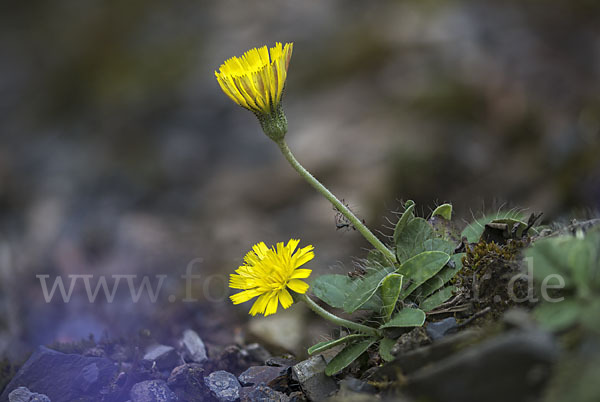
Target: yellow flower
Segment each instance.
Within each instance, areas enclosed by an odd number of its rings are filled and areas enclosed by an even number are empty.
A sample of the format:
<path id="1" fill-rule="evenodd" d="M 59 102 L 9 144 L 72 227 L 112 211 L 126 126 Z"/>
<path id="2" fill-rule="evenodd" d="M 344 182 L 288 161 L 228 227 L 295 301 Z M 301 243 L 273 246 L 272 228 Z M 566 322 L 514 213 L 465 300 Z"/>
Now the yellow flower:
<path id="1" fill-rule="evenodd" d="M 314 258 L 313 247 L 312 245 L 296 250 L 300 240 L 291 239 L 285 246 L 283 242 L 277 243 L 276 247 L 269 248 L 262 242 L 254 245 L 252 250 L 245 256 L 243 265 L 236 270 L 236 274 L 231 274 L 229 286 L 233 289 L 241 289 L 244 290 L 230 297 L 234 304 L 239 304 L 250 300 L 258 296 L 249 313 L 253 315 L 262 314 L 266 316 L 276 313 L 280 301 L 285 310 L 293 304 L 293 299 L 287 288 L 297 293 L 304 294 L 310 286 L 300 279 L 308 278 L 312 271 L 308 269 L 300 269 L 298 268 Z"/>
<path id="2" fill-rule="evenodd" d="M 280 103 L 287 75 L 288 68 L 292 53 L 293 43 L 288 43 L 284 46 L 278 42 L 268 51 L 266 46 L 249 50 L 242 57 L 233 57 L 221 64 L 219 72 L 215 71 L 216 78 L 222 89 L 234 102 L 258 115 L 270 115 L 275 112 Z"/>

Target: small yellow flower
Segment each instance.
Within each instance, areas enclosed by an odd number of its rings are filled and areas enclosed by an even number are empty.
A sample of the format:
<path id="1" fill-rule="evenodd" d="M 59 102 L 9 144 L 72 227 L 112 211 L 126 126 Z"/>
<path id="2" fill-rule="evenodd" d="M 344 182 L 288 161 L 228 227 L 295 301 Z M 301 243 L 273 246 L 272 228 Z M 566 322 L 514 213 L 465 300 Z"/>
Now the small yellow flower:
<path id="1" fill-rule="evenodd" d="M 242 57 L 233 57 L 221 64 L 219 72 L 215 71 L 216 78 L 222 89 L 234 102 L 258 115 L 269 115 L 274 113 L 280 103 L 287 75 L 288 68 L 292 53 L 293 43 L 288 43 L 284 46 L 278 42 L 268 51 L 266 46 L 249 50 Z"/>
<path id="2" fill-rule="evenodd" d="M 287 288 L 297 293 L 304 294 L 310 286 L 302 280 L 309 277 L 312 270 L 298 268 L 314 258 L 313 245 L 296 250 L 300 240 L 291 239 L 285 246 L 283 242 L 277 243 L 276 247 L 269 248 L 262 242 L 254 245 L 252 250 L 245 256 L 243 265 L 236 270 L 236 274 L 231 274 L 229 286 L 233 289 L 241 289 L 244 290 L 230 297 L 234 304 L 239 304 L 250 300 L 258 296 L 249 313 L 253 315 L 262 314 L 266 316 L 276 313 L 280 301 L 285 310 L 293 304 L 293 299 Z"/>

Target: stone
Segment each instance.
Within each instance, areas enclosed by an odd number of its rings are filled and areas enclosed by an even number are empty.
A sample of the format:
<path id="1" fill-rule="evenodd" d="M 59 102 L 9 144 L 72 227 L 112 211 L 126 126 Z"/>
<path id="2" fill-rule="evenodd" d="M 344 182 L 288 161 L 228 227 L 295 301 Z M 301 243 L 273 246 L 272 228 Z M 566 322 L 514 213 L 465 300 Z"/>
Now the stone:
<path id="1" fill-rule="evenodd" d="M 235 345 L 229 345 L 222 350 L 215 359 L 210 359 L 202 364 L 211 368 L 210 371 L 216 371 L 223 370 L 232 373 L 237 376 L 247 369 L 252 366 L 252 362 L 247 351 Z"/>
<path id="2" fill-rule="evenodd" d="M 233 374 L 223 370 L 219 370 L 210 374 L 209 376 L 205 377 L 205 383 L 213 396 L 219 401 L 225 402 L 234 401 L 240 398 L 241 386 L 237 379 Z"/>
<path id="3" fill-rule="evenodd" d="M 268 351 L 261 345 L 257 343 L 248 344 L 244 349 L 252 360 L 261 364 L 265 364 L 266 361 L 271 357 L 271 353 Z"/>
<path id="4" fill-rule="evenodd" d="M 200 363 L 208 359 L 207 354 L 206 348 L 204 343 L 198 334 L 194 330 L 188 329 L 183 332 L 182 338 L 180 342 L 182 346 L 185 361 Z"/>
<path id="5" fill-rule="evenodd" d="M 265 362 L 265 365 L 269 366 L 284 367 L 288 368 L 294 365 L 298 362 L 292 358 L 278 356 L 276 357 L 272 357 L 268 358 Z"/>
<path id="6" fill-rule="evenodd" d="M 47 395 L 52 401 L 65 401 L 81 399 L 90 395 L 97 395 L 102 388 L 108 385 L 116 375 L 117 369 L 113 362 L 106 358 L 88 357 L 76 354 L 66 354 L 52 350 L 41 345 L 32 355 L 16 374 L 0 396 L 0 400 L 8 400 L 9 393 L 20 387 L 26 387 L 39 393 Z"/>
<path id="7" fill-rule="evenodd" d="M 149 380 L 147 381 L 139 382 L 133 386 L 130 392 L 130 396 L 131 402 L 175 402 L 178 400 L 176 395 L 167 385 L 163 380 Z"/>
<path id="8" fill-rule="evenodd" d="M 208 400 L 210 392 L 205 384 L 204 379 L 206 372 L 202 365 L 195 363 L 188 363 L 174 368 L 168 379 L 167 384 L 172 391 L 177 395 L 180 400 L 188 400 L 192 401 L 199 400 Z"/>
<path id="9" fill-rule="evenodd" d="M 425 366 L 408 377 L 407 389 L 417 399 L 425 399 L 443 402 L 460 401 L 466 402 L 475 401 L 500 402 L 507 401 L 528 401 L 538 397 L 553 364 L 558 358 L 559 350 L 555 339 L 548 333 L 537 331 L 511 331 L 460 351 L 447 358 Z"/>
<path id="10" fill-rule="evenodd" d="M 261 383 L 269 383 L 279 377 L 286 374 L 287 369 L 286 368 L 270 366 L 253 366 L 248 369 L 241 374 L 238 378 L 240 382 L 243 386 L 250 386 L 255 385 Z"/>
<path id="11" fill-rule="evenodd" d="M 411 373 L 425 366 L 450 356 L 463 346 L 475 342 L 481 335 L 480 331 L 471 329 L 467 329 L 453 335 L 449 335 L 430 345 L 424 346 L 418 348 L 402 354 L 392 362 L 387 363 L 381 367 L 367 370 L 368 371 L 373 370 L 372 375 L 363 378 L 376 381 L 385 381 L 396 378 L 398 371 L 406 374 Z"/>
<path id="12" fill-rule="evenodd" d="M 173 347 L 164 345 L 152 345 L 147 348 L 143 360 L 151 364 L 156 364 L 157 370 L 171 370 L 175 367 L 180 365 L 184 363 L 181 357 Z"/>
<path id="13" fill-rule="evenodd" d="M 52 402 L 46 395 L 32 392 L 26 387 L 19 387 L 11 392 L 8 396 L 8 401 L 11 402 Z"/>
<path id="14" fill-rule="evenodd" d="M 378 390 L 377 388 L 370 384 L 365 381 L 352 377 L 345 377 L 340 383 L 340 387 L 347 390 L 357 393 L 376 394 Z"/>
<path id="15" fill-rule="evenodd" d="M 301 309 L 295 308 L 285 310 L 271 316 L 256 318 L 250 321 L 248 327 L 249 334 L 272 351 L 287 351 L 295 354 L 299 354 L 304 352 L 302 344 L 306 327 L 304 311 Z"/>
<path id="16" fill-rule="evenodd" d="M 456 319 L 453 317 L 449 317 L 439 321 L 428 323 L 426 328 L 426 332 L 430 339 L 433 341 L 443 338 L 448 332 L 455 330 L 458 326 Z"/>
<path id="17" fill-rule="evenodd" d="M 289 397 L 285 394 L 274 390 L 264 384 L 258 384 L 251 387 L 246 387 L 242 388 L 241 392 L 240 397 L 241 402 L 289 402 Z"/>
<path id="18" fill-rule="evenodd" d="M 324 372 L 326 365 L 326 361 L 322 355 L 316 355 L 293 366 L 292 369 L 292 376 L 299 384 L 304 393 L 309 400 L 318 401 L 323 400 L 337 391 L 337 386 L 335 381 L 330 377 L 326 376 Z"/>

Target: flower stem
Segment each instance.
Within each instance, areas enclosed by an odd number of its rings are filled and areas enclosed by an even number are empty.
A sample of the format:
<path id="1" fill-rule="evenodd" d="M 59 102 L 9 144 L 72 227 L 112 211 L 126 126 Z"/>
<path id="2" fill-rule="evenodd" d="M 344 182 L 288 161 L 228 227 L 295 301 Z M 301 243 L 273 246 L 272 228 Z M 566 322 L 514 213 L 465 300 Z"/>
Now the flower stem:
<path id="1" fill-rule="evenodd" d="M 395 262 L 396 258 L 393 252 L 384 245 L 353 213 L 348 207 L 338 200 L 334 194 L 333 194 L 299 163 L 294 156 L 285 141 L 282 139 L 276 142 L 283 154 L 287 160 L 298 173 L 314 188 L 333 204 L 336 209 L 345 216 L 360 233 L 378 250 L 391 262 Z"/>
<path id="2" fill-rule="evenodd" d="M 329 312 L 321 307 L 311 299 L 308 295 L 304 294 L 297 294 L 297 299 L 305 302 L 311 310 L 323 318 L 338 325 L 351 329 L 355 330 L 368 335 L 376 336 L 380 336 L 381 332 L 374 328 L 364 325 L 360 324 L 341 318 Z"/>

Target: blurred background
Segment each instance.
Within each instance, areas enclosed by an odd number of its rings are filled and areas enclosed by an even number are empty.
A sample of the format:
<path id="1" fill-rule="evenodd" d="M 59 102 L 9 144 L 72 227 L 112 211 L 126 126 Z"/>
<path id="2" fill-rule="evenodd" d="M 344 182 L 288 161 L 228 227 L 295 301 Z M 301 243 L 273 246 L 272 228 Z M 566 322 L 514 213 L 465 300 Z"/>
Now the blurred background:
<path id="1" fill-rule="evenodd" d="M 169 335 L 185 327 L 196 327 L 207 340 L 224 343 L 234 340 L 250 306 L 230 306 L 226 280 L 253 243 L 285 241 L 293 236 L 315 246 L 317 256 L 310 266 L 318 272 L 344 272 L 352 269 L 352 256 L 364 257 L 367 244 L 355 230 L 337 230 L 333 208 L 296 175 L 260 128 L 254 116 L 231 102 L 219 89 L 213 73 L 225 59 L 274 41 L 295 42 L 284 103 L 289 123 L 288 142 L 299 160 L 374 229 L 385 235 L 401 200 L 414 199 L 424 214 L 441 202 L 452 202 L 459 222 L 504 205 L 544 212 L 547 221 L 568 216 L 574 211 L 594 211 L 600 204 L 600 8 L 598 1 L 327 1 L 196 2 L 63 0 L 59 1 L 5 2 L 0 8 L 0 338 L 0 356 L 19 356 L 37 344 L 103 334 L 120 335 L 148 326 Z M 37 275 L 49 275 L 49 286 L 57 275 L 167 274 L 159 301 L 132 303 L 124 292 L 112 303 L 89 303 L 82 286 L 76 286 L 70 303 L 45 303 Z M 187 264 L 201 257 L 197 273 L 211 278 L 193 284 L 198 303 L 179 303 Z M 178 295 L 177 302 L 169 303 L 168 294 Z"/>

